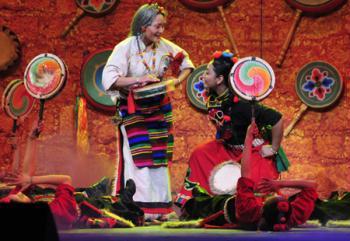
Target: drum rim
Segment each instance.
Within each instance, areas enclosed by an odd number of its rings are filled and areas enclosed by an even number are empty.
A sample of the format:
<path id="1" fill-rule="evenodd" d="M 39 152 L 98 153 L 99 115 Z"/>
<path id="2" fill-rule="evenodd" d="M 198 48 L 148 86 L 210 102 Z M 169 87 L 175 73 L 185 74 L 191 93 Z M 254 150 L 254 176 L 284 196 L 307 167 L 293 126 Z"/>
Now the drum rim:
<path id="1" fill-rule="evenodd" d="M 152 90 L 149 90 L 146 88 L 152 86 L 152 84 L 147 85 L 143 87 L 133 89 L 133 94 L 135 99 L 140 99 L 149 98 L 155 96 L 154 93 L 159 93 L 160 91 L 164 91 L 164 93 L 157 94 L 159 95 L 166 94 L 166 89 L 167 89 L 166 85 L 161 85 L 159 84 L 166 81 L 161 81 L 163 82 L 154 83 L 154 86 L 156 86 L 156 88 Z M 141 93 L 144 91 L 151 91 L 151 93 Z M 159 86 L 156 85 L 158 84 Z"/>
<path id="2" fill-rule="evenodd" d="M 248 56 L 250 57 L 245 57 L 240 59 L 235 63 L 230 72 L 229 77 L 229 83 L 234 92 L 243 99 L 250 101 L 254 99 L 257 101 L 263 100 L 264 99 L 271 93 L 275 86 L 276 82 L 275 74 L 270 64 L 266 61 L 265 60 L 258 57 L 252 56 Z M 233 80 L 233 76 L 235 72 L 235 71 L 241 63 L 249 61 L 257 61 L 262 63 L 267 68 L 269 72 L 271 77 L 271 81 L 270 86 L 266 92 L 262 95 L 258 97 L 248 96 L 244 94 L 239 90 L 236 87 Z"/>
<path id="3" fill-rule="evenodd" d="M 2 96 L 2 100 L 1 107 L 6 114 L 8 115 L 7 110 L 5 109 L 7 104 L 6 97 L 8 96 L 9 92 L 14 84 L 15 84 L 20 81 L 22 80 L 20 79 L 15 79 L 11 81 L 10 81 L 5 88 L 3 93 Z M 11 115 L 10 117 L 12 118 Z"/>
<path id="4" fill-rule="evenodd" d="M 85 12 L 92 15 L 96 15 L 95 16 L 107 14 L 109 12 L 113 10 L 120 1 L 121 0 L 113 0 L 114 2 L 110 4 L 110 6 L 106 9 L 102 11 L 98 12 L 96 11 L 92 11 L 88 9 L 85 8 L 81 5 L 79 0 L 75 0 L 76 5 Z"/>
<path id="5" fill-rule="evenodd" d="M 63 88 L 67 79 L 68 70 L 65 63 L 64 62 L 61 58 L 54 54 L 50 53 L 43 53 L 36 56 L 30 61 L 25 70 L 24 77 L 24 83 L 26 88 L 30 95 L 37 99 L 50 99 L 56 96 Z M 28 75 L 32 66 L 38 59 L 39 59 L 43 57 L 48 57 L 53 59 L 58 63 L 60 67 L 62 72 L 59 84 L 50 93 L 43 95 L 37 94 L 32 91 L 28 85 L 27 75 Z"/>
<path id="6" fill-rule="evenodd" d="M 330 1 L 318 6 L 312 6 L 303 4 L 294 0 L 285 0 L 290 6 L 296 9 L 298 9 L 308 14 L 313 15 L 320 15 L 328 13 L 334 10 L 338 7 L 339 7 L 347 1 L 345 0 L 330 0 Z"/>
<path id="7" fill-rule="evenodd" d="M 211 2 L 200 2 L 193 0 L 180 0 L 181 3 L 190 8 L 192 8 L 196 10 L 205 11 L 212 10 L 210 9 L 216 8 L 219 6 L 224 6 L 235 0 L 211 0 Z"/>
<path id="8" fill-rule="evenodd" d="M 29 105 L 29 107 L 25 112 L 24 114 L 20 115 L 16 115 L 10 110 L 9 106 L 9 102 L 7 101 L 9 96 L 12 96 L 12 94 L 19 86 L 23 84 L 24 86 L 24 81 L 20 79 L 15 79 L 9 83 L 5 90 L 4 92 L 3 99 L 3 109 L 7 115 L 11 118 L 16 120 L 20 117 L 22 117 L 24 118 L 29 115 L 34 107 L 35 103 L 34 98 L 31 105 Z M 7 87 L 8 87 L 10 88 L 7 89 Z M 28 96 L 32 97 L 31 95 Z"/>
<path id="9" fill-rule="evenodd" d="M 299 98 L 303 103 L 309 107 L 316 109 L 323 109 L 331 106 L 335 104 L 339 99 L 340 98 L 344 88 L 344 82 L 342 77 L 339 71 L 336 67 L 329 63 L 325 61 L 321 60 L 315 60 L 317 61 L 312 61 L 305 64 L 300 69 L 297 74 L 295 84 L 295 90 Z M 331 102 L 326 104 L 320 105 L 314 105 L 306 102 L 304 98 L 302 96 L 298 87 L 299 86 L 300 78 L 299 78 L 301 71 L 307 68 L 309 66 L 307 65 L 316 64 L 319 63 L 325 64 L 331 68 L 338 74 L 339 78 L 339 82 L 340 84 L 338 93 L 335 96 Z"/>
<path id="10" fill-rule="evenodd" d="M 231 194 L 231 190 L 229 193 L 218 189 L 214 185 L 214 181 L 215 175 L 220 168 L 226 165 L 230 165 L 237 166 L 241 171 L 241 166 L 239 163 L 232 160 L 227 160 L 215 166 L 211 172 L 210 171 L 209 179 L 209 183 L 210 189 L 212 193 L 220 195 L 225 194 Z M 237 184 L 232 191 L 232 194 L 235 194 L 237 190 Z"/>
<path id="11" fill-rule="evenodd" d="M 8 27 L 4 25 L 0 25 L 1 31 L 7 35 L 9 39 L 11 39 L 14 44 L 16 47 L 16 54 L 17 54 L 16 58 L 12 60 L 12 61 L 1 67 L 0 65 L 0 72 L 1 72 L 5 71 L 16 63 L 19 59 L 21 55 L 21 48 L 19 39 L 15 32 L 14 32 Z"/>
<path id="12" fill-rule="evenodd" d="M 111 105 L 106 105 L 102 103 L 100 103 L 96 101 L 91 97 L 89 93 L 85 87 L 84 75 L 85 69 L 87 65 L 93 57 L 99 54 L 110 51 L 112 52 L 114 50 L 111 48 L 105 48 L 93 52 L 88 54 L 88 55 L 84 60 L 81 66 L 80 73 L 80 88 L 82 89 L 82 93 L 87 100 L 89 105 L 90 105 L 94 108 L 100 111 L 107 112 L 115 112 L 116 108 L 115 104 Z M 106 93 L 104 95 L 108 96 Z"/>
<path id="13" fill-rule="evenodd" d="M 197 101 L 191 101 L 193 100 L 189 97 L 192 96 L 192 88 L 193 81 L 190 80 L 195 78 L 194 77 L 192 78 L 195 74 L 196 70 L 203 68 L 207 69 L 207 64 L 203 64 L 194 69 L 194 70 L 188 78 L 186 82 L 186 94 L 189 100 L 189 101 L 193 106 L 202 111 L 207 111 L 206 103 L 204 102 L 200 102 L 196 97 L 195 100 Z M 204 103 L 202 106 L 201 103 Z"/>

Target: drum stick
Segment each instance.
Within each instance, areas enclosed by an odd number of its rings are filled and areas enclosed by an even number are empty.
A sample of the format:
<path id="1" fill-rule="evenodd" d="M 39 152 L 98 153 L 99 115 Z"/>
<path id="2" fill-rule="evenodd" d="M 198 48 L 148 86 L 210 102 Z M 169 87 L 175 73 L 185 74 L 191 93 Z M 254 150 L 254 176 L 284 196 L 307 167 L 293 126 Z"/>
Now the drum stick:
<path id="1" fill-rule="evenodd" d="M 65 38 L 66 36 L 70 31 L 78 22 L 84 15 L 85 13 L 82 9 L 78 8 L 77 11 L 76 15 L 75 16 L 71 22 L 69 24 L 64 30 L 61 34 L 61 38 Z"/>
<path id="2" fill-rule="evenodd" d="M 16 132 L 18 127 L 16 118 L 13 120 L 12 135 L 15 142 L 16 140 L 16 143 L 12 143 L 11 148 L 12 146 L 13 154 L 13 161 L 11 169 L 12 169 L 12 172 L 16 172 L 19 171 L 20 163 L 20 154 L 18 146 L 18 140 L 16 136 Z"/>
<path id="3" fill-rule="evenodd" d="M 120 101 L 118 98 L 116 101 L 116 110 L 115 114 L 112 119 L 112 121 L 115 125 L 116 137 L 116 160 L 115 164 L 114 171 L 113 181 L 111 185 L 111 191 L 110 195 L 115 196 L 121 187 L 117 186 L 121 179 L 120 178 L 119 168 L 121 156 L 122 155 L 121 150 L 122 150 L 120 138 L 123 138 L 121 134 L 120 126 L 122 122 L 122 116 L 121 118 L 119 111 Z"/>
<path id="4" fill-rule="evenodd" d="M 44 107 L 45 101 L 44 99 L 40 99 L 40 105 L 39 116 L 38 125 L 43 119 Z M 36 129 L 35 132 L 35 137 L 39 137 L 40 133 L 38 129 Z"/>
<path id="5" fill-rule="evenodd" d="M 223 7 L 221 5 L 217 7 L 219 11 L 225 26 L 226 32 L 228 34 L 229 40 L 231 44 L 231 46 L 234 52 L 234 55 L 239 58 L 239 54 L 238 49 L 237 47 L 234 39 L 230 28 L 227 22 L 224 11 Z"/>
<path id="6" fill-rule="evenodd" d="M 283 62 L 285 58 L 286 53 L 289 47 L 293 37 L 295 33 L 301 17 L 302 11 L 298 9 L 296 10 L 296 14 L 294 18 L 293 24 L 289 32 L 286 40 L 285 41 L 279 56 L 277 61 L 276 64 L 279 67 L 281 67 Z"/>
<path id="7" fill-rule="evenodd" d="M 120 140 L 121 137 L 119 127 L 120 129 L 120 125 L 118 124 L 117 123 L 115 127 L 116 129 L 116 160 L 114 170 L 114 174 L 113 181 L 111 184 L 111 191 L 110 195 L 112 196 L 116 196 L 116 195 L 119 190 L 118 184 L 120 181 L 121 180 L 119 170 L 120 161 L 121 155 L 120 150 L 122 149 L 120 146 L 122 142 Z"/>
<path id="8" fill-rule="evenodd" d="M 13 121 L 12 132 L 12 134 L 15 134 L 18 126 L 17 124 L 17 120 L 15 118 Z"/>
<path id="9" fill-rule="evenodd" d="M 301 105 L 299 110 L 296 115 L 295 115 L 293 119 L 286 129 L 285 128 L 283 136 L 286 137 L 287 137 L 292 130 L 296 124 L 301 118 L 304 112 L 307 110 L 308 106 L 303 103 L 301 104 L 303 105 Z"/>

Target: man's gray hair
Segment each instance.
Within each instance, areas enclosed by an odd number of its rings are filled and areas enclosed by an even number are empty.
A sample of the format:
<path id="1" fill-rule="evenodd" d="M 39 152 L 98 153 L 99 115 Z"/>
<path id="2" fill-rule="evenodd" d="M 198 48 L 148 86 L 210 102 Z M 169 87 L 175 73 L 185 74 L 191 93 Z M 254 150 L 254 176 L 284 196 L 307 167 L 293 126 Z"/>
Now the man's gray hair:
<path id="1" fill-rule="evenodd" d="M 161 15 L 166 16 L 164 9 L 157 4 L 144 4 L 138 9 L 133 18 L 130 28 L 129 36 L 138 36 L 142 34 L 142 27 L 146 27 L 151 25 L 153 21 L 158 14 L 163 14 Z"/>

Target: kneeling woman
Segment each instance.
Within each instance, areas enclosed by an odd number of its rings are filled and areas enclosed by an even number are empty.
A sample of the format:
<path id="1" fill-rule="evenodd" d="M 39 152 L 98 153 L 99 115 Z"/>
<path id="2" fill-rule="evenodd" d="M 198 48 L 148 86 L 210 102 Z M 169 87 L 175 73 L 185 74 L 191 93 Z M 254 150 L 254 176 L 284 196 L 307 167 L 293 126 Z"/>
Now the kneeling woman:
<path id="1" fill-rule="evenodd" d="M 209 118 L 215 125 L 217 129 L 216 140 L 198 146 L 193 152 L 190 157 L 188 170 L 184 186 L 178 195 L 175 203 L 182 206 L 191 196 L 191 191 L 194 186 L 199 185 L 211 194 L 224 194 L 217 192 L 210 182 L 216 170 L 227 163 L 240 162 L 244 145 L 244 139 L 246 135 L 246 131 L 252 119 L 251 105 L 249 102 L 239 99 L 229 88 L 229 75 L 235 61 L 232 53 L 225 51 L 223 52 L 215 52 L 206 72 L 203 77 L 209 96 L 207 107 Z M 283 133 L 283 126 L 282 115 L 275 110 L 256 103 L 255 110 L 255 119 L 260 132 L 264 138 L 260 137 L 253 140 L 252 164 L 252 179 L 256 182 L 263 178 L 277 179 L 279 175 L 276 165 L 276 154 L 280 147 Z"/>

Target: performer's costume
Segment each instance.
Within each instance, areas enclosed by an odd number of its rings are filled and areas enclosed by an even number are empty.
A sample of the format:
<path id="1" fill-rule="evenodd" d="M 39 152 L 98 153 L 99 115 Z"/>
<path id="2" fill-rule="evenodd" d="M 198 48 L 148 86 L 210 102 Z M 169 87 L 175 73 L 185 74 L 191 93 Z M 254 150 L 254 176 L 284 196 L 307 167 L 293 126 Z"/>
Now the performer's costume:
<path id="1" fill-rule="evenodd" d="M 218 96 L 214 94 L 209 95 L 209 100 L 207 104 L 209 118 L 213 121 L 217 128 L 216 140 L 214 140 L 199 146 L 194 150 L 189 160 L 189 166 L 184 186 L 177 196 L 175 203 L 182 205 L 191 197 L 191 191 L 195 185 L 199 185 L 208 191 L 209 194 L 224 194 L 215 192 L 210 181 L 215 170 L 226 163 L 233 162 L 240 162 L 244 144 L 247 129 L 251 122 L 252 115 L 250 102 L 240 100 L 236 97 L 227 89 L 222 95 Z M 263 136 L 259 138 L 254 139 L 253 144 L 252 160 L 253 164 L 253 180 L 257 183 L 262 177 L 275 179 L 279 176 L 279 172 L 287 169 L 289 164 L 287 159 L 282 162 L 280 158 L 279 164 L 284 163 L 285 167 L 279 169 L 276 162 L 276 157 L 265 158 L 261 156 L 259 152 L 262 146 L 271 142 L 271 127 L 275 125 L 280 119 L 282 115 L 278 112 L 265 106 L 259 104 L 255 104 L 255 120 L 259 129 Z"/>
<path id="2" fill-rule="evenodd" d="M 237 187 L 237 193 L 234 195 L 218 195 L 213 197 L 204 195 L 192 198 L 185 203 L 183 208 L 184 212 L 182 218 L 186 220 L 194 220 L 204 218 L 203 223 L 205 227 L 222 226 L 220 227 L 236 228 L 252 230 L 256 230 L 260 219 L 262 216 L 263 201 L 261 197 L 256 197 L 254 194 L 254 182 L 248 178 L 242 177 L 238 180 Z M 286 224 L 288 228 L 294 227 L 307 221 L 311 214 L 314 208 L 315 201 L 317 198 L 317 192 L 312 188 L 305 188 L 295 196 L 293 201 L 290 202 L 290 206 L 291 212 Z"/>
<path id="3" fill-rule="evenodd" d="M 120 102 L 119 109 L 123 121 L 120 127 L 122 135 L 122 170 L 117 180 L 117 193 L 125 184 L 125 180 L 132 179 L 136 182 L 136 193 L 134 197 L 135 202 L 144 210 L 146 214 L 163 214 L 171 212 L 171 204 L 170 181 L 168 170 L 168 164 L 172 159 L 173 137 L 171 133 L 172 119 L 172 111 L 169 97 L 165 94 L 143 99 L 134 100 L 135 106 L 135 113 L 130 113 L 128 106 L 127 95 L 124 89 L 116 91 L 108 91 L 112 98 L 116 98 Z M 140 77 L 149 74 L 153 74 L 161 78 L 169 66 L 171 59 L 169 56 L 174 56 L 182 52 L 184 57 L 178 69 L 194 68 L 194 67 L 187 53 L 182 49 L 176 45 L 165 39 L 161 38 L 160 42 L 151 50 L 146 52 L 146 47 L 140 39 L 137 42 L 137 37 L 132 36 L 119 43 L 114 49 L 105 67 L 103 74 L 103 85 L 105 90 L 109 90 L 112 85 L 117 82 L 119 77 Z"/>
<path id="4" fill-rule="evenodd" d="M 29 197 L 36 202 L 44 202 L 48 203 L 50 209 L 55 221 L 57 228 L 61 229 L 65 229 L 72 228 L 72 226 L 77 219 L 79 215 L 78 211 L 78 207 L 74 195 L 74 189 L 71 185 L 67 184 L 59 184 L 56 189 L 46 189 L 38 188 L 37 185 L 33 185 L 26 189 L 23 193 L 28 197 Z M 0 199 L 0 203 L 9 203 L 10 201 L 9 195 L 14 195 L 18 193 L 20 189 L 20 186 L 18 186 L 10 191 L 10 192 Z M 43 191 L 36 192 L 38 189 Z M 36 195 L 32 194 L 36 193 Z"/>
<path id="5" fill-rule="evenodd" d="M 61 184 L 56 188 L 55 197 L 52 202 L 49 203 L 49 206 L 54 217 L 56 224 L 59 228 L 68 228 L 72 227 L 72 225 L 76 220 L 78 217 L 78 213 L 77 204 L 74 195 L 74 189 L 71 185 L 65 184 Z"/>

